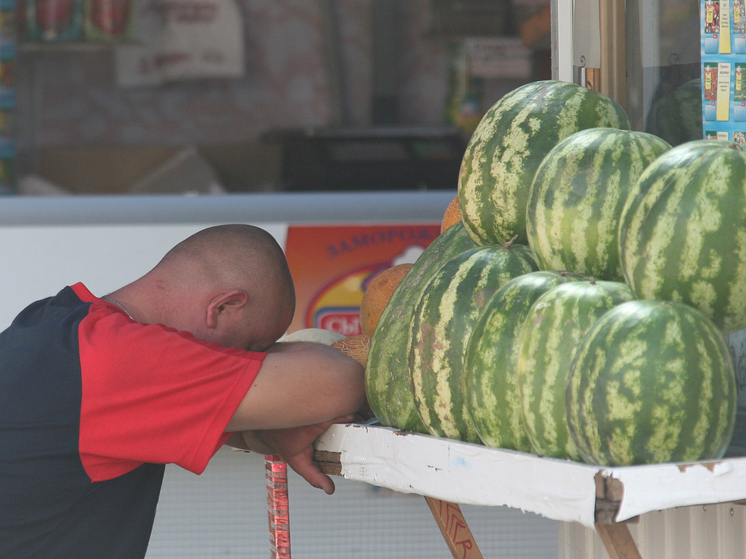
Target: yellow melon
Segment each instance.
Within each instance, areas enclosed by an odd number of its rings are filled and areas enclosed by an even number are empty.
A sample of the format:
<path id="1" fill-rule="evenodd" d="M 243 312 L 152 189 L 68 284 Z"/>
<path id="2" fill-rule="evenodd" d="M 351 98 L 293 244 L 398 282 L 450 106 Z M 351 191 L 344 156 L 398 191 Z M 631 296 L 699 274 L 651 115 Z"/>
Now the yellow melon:
<path id="1" fill-rule="evenodd" d="M 359 362 L 364 367 L 366 366 L 369 348 L 370 346 L 370 338 L 362 333 L 357 335 L 345 337 L 333 343 L 331 346 L 341 351 L 345 354 Z"/>
<path id="2" fill-rule="evenodd" d="M 397 286 L 412 266 L 411 262 L 394 266 L 383 271 L 371 279 L 366 288 L 360 307 L 360 322 L 362 334 L 372 338 L 373 333 L 383 311 Z"/>
<path id="3" fill-rule="evenodd" d="M 458 195 L 456 195 L 449 204 L 444 213 L 441 224 L 441 233 L 443 232 L 453 225 L 459 222 L 462 218 L 459 204 Z"/>

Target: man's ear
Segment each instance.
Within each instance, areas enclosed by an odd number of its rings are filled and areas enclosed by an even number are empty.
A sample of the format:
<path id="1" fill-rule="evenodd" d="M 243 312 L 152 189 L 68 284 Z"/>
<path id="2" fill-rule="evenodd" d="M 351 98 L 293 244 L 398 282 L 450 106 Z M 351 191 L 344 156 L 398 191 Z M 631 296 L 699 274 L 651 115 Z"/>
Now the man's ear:
<path id="1" fill-rule="evenodd" d="M 219 317 L 228 313 L 239 310 L 248 303 L 249 297 L 248 292 L 241 290 L 233 290 L 228 292 L 222 293 L 211 300 L 208 306 L 207 313 L 207 327 L 214 328 L 217 326 Z"/>

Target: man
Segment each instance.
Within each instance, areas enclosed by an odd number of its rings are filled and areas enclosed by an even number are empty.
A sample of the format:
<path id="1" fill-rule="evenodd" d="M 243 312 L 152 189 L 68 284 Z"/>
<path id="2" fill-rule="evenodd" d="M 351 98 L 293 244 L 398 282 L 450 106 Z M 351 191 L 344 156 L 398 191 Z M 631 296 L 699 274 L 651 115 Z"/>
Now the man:
<path id="1" fill-rule="evenodd" d="M 206 228 L 177 245 L 148 274 L 112 293 L 97 299 L 81 283 L 65 288 L 54 297 L 31 304 L 0 335 L 0 558 L 143 558 L 152 526 L 165 463 L 175 463 L 199 475 L 221 445 L 227 443 L 258 452 L 280 454 L 305 480 L 331 494 L 334 484 L 312 463 L 312 441 L 332 423 L 347 420 L 365 404 L 362 366 L 333 348 L 313 343 L 275 343 L 291 323 L 295 305 L 293 283 L 282 250 L 269 233 L 246 224 Z"/>

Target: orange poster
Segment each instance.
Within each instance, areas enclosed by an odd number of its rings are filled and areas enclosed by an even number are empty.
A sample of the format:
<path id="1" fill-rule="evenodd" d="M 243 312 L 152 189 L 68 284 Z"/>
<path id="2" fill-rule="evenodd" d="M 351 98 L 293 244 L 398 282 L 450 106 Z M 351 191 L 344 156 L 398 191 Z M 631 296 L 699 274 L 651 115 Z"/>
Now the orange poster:
<path id="1" fill-rule="evenodd" d="M 366 285 L 375 274 L 394 265 L 414 262 L 422 252 L 440 233 L 440 224 L 427 225 L 326 226 L 289 226 L 287 236 L 285 250 L 295 285 L 297 301 L 295 316 L 288 333 L 305 328 L 323 328 L 348 336 L 360 334 L 359 309 Z"/>

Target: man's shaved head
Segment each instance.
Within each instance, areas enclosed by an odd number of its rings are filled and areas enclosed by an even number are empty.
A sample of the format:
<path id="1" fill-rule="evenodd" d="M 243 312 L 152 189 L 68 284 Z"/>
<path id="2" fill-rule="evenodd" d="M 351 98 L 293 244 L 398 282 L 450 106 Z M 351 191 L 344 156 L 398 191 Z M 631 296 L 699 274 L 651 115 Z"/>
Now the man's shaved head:
<path id="1" fill-rule="evenodd" d="M 248 278 L 253 284 L 275 289 L 274 295 L 287 299 L 295 306 L 295 295 L 292 277 L 283 250 L 271 234 L 259 227 L 243 224 L 232 224 L 210 227 L 195 233 L 171 249 L 163 258 L 156 268 L 173 266 L 191 270 L 196 277 L 181 277 L 185 282 L 194 279 L 201 281 L 207 279 L 214 284 L 228 287 L 240 287 Z"/>
<path id="2" fill-rule="evenodd" d="M 127 308 L 136 308 L 145 322 L 159 322 L 180 330 L 186 330 L 208 341 L 216 341 L 228 346 L 258 350 L 265 349 L 283 334 L 292 320 L 295 308 L 295 295 L 293 281 L 283 250 L 271 234 L 261 228 L 244 224 L 231 224 L 210 227 L 193 234 L 172 248 L 149 273 L 115 293 L 115 299 L 123 302 Z M 240 320 L 225 320 L 224 316 L 239 317 L 235 314 L 222 314 L 233 308 L 241 308 Z M 213 324 L 216 315 L 220 320 Z"/>

